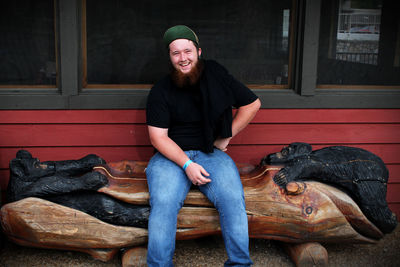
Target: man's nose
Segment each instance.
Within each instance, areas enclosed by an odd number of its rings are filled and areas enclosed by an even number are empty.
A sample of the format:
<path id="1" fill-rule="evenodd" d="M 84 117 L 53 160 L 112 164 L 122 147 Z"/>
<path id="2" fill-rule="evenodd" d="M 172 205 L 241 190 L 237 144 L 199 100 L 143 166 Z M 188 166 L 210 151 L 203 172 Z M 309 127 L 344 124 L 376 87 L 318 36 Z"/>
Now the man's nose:
<path id="1" fill-rule="evenodd" d="M 180 53 L 180 61 L 185 61 L 187 57 L 186 57 L 185 53 Z"/>

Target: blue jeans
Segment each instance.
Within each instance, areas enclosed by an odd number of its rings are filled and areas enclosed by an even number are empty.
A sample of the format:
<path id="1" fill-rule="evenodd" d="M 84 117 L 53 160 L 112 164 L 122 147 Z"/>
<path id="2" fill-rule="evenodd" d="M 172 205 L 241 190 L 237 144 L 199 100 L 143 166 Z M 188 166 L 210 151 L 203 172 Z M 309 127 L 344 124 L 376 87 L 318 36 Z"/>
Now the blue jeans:
<path id="1" fill-rule="evenodd" d="M 244 194 L 238 171 L 234 162 L 227 154 L 215 148 L 214 153 L 207 154 L 196 150 L 184 151 L 191 160 L 203 166 L 210 175 L 209 177 L 212 181 L 198 188 L 214 205 L 219 213 L 221 229 L 228 257 L 225 266 L 250 266 L 252 262 L 249 256 L 249 250 L 248 223 L 245 208 Z M 191 183 L 182 168 L 159 153 L 156 153 L 150 160 L 146 170 L 147 179 L 149 188 L 151 209 L 148 226 L 149 233 L 147 262 L 149 266 L 173 266 L 172 260 L 174 255 L 177 224 L 177 216 L 191 187 Z"/>

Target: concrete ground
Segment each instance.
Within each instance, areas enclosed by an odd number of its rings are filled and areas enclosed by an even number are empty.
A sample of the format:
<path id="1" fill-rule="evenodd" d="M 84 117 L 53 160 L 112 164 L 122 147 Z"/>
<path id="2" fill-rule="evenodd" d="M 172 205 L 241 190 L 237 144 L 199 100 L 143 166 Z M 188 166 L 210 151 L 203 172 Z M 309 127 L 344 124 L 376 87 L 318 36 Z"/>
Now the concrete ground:
<path id="1" fill-rule="evenodd" d="M 120 254 L 110 261 L 105 263 L 94 259 L 90 256 L 84 253 L 33 248 L 22 247 L 9 242 L 6 242 L 0 253 L 0 267 L 80 267 L 102 267 L 121 266 L 121 259 Z M 387 235 L 377 244 L 372 245 L 360 244 L 326 244 L 323 246 L 327 249 L 329 256 L 329 266 L 365 266 L 382 266 L 387 267 L 396 266 L 400 266 L 400 226 L 398 226 L 393 233 Z M 226 259 L 226 255 L 223 242 L 220 237 L 215 236 L 193 240 L 181 241 L 177 241 L 175 256 L 174 260 L 176 267 L 182 266 L 187 267 L 207 266 L 211 267 L 222 266 Z M 278 242 L 269 240 L 255 239 L 251 239 L 250 244 L 250 252 L 255 267 L 268 266 L 294 266 L 294 265 Z"/>

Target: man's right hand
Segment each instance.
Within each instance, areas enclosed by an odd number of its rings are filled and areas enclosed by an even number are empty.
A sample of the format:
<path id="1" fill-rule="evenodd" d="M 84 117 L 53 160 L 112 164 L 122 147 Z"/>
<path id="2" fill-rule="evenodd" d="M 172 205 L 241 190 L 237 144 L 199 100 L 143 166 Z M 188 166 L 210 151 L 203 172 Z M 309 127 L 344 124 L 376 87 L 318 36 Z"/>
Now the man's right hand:
<path id="1" fill-rule="evenodd" d="M 168 128 L 160 128 L 152 126 L 148 126 L 150 140 L 153 146 L 162 154 L 166 157 L 180 166 L 184 166 L 182 165 L 189 160 L 188 156 L 185 153 L 168 135 Z M 193 184 L 198 185 L 203 185 L 211 181 L 211 180 L 207 178 L 209 174 L 202 166 L 194 162 L 192 162 L 185 170 L 186 174 Z"/>
<path id="2" fill-rule="evenodd" d="M 188 177 L 194 185 L 203 185 L 210 182 L 212 181 L 208 178 L 206 177 L 209 177 L 209 173 L 200 165 L 194 162 L 192 162 L 186 169 L 186 171 L 185 171 Z"/>

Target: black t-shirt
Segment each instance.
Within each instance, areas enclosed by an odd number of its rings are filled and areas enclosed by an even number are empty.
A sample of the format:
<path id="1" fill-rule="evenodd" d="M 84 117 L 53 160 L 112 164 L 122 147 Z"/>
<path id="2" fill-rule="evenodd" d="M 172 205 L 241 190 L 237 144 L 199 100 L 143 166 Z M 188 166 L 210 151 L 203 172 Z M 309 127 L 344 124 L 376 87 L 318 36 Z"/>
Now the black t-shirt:
<path id="1" fill-rule="evenodd" d="M 202 110 L 202 99 L 199 85 L 188 88 L 176 88 L 169 75 L 153 86 L 147 100 L 146 120 L 148 125 L 161 128 L 168 128 L 168 136 L 184 150 L 201 150 L 204 146 L 203 118 L 204 114 Z M 251 103 L 257 99 L 257 96 L 249 89 L 226 72 L 229 82 L 234 101 L 231 106 L 238 107 L 243 106 Z M 213 60 L 212 65 L 218 64 L 218 68 L 224 68 Z M 205 68 L 211 66 L 205 61 Z M 218 88 L 213 88 L 213 90 L 218 90 Z"/>

